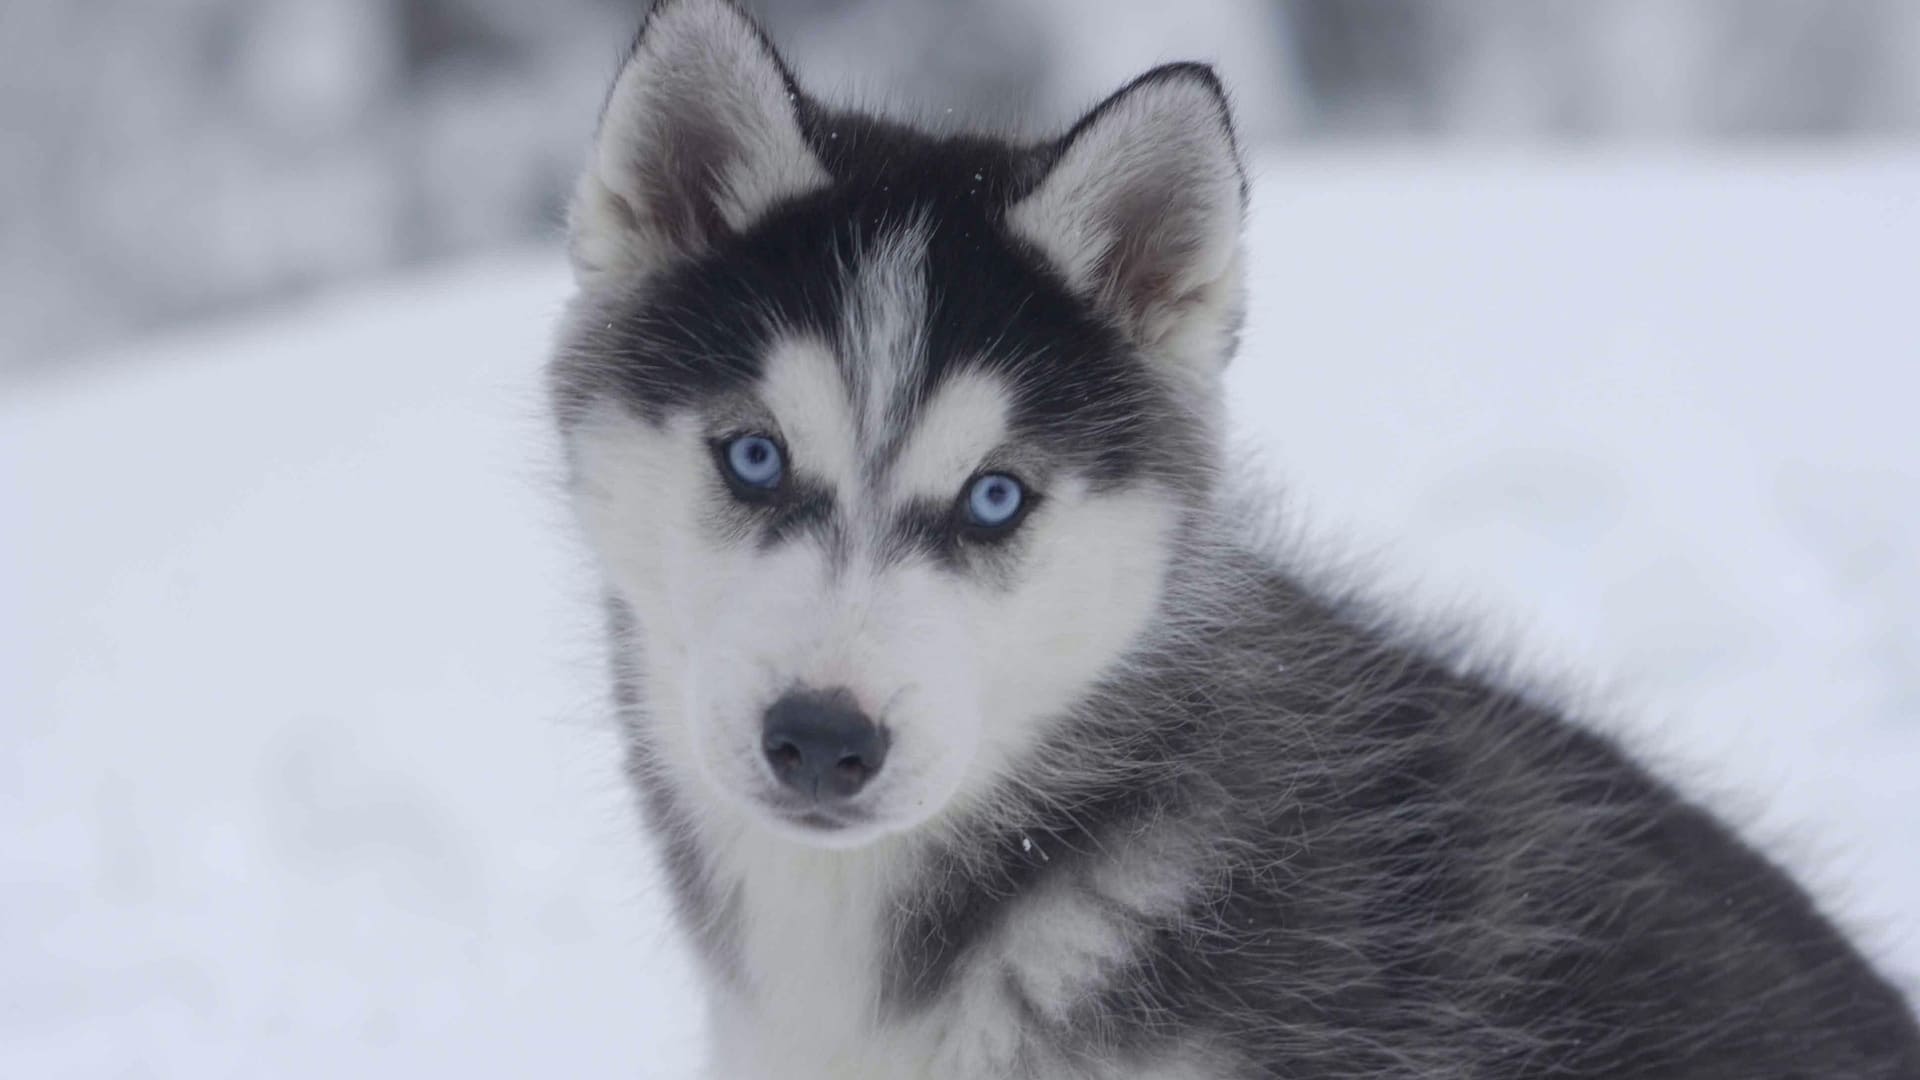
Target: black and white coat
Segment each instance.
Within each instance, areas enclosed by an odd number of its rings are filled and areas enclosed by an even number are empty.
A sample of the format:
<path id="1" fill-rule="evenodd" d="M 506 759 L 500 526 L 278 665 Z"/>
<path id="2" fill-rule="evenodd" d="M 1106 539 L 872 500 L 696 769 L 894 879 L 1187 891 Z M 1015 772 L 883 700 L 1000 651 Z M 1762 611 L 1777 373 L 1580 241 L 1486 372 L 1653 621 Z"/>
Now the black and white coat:
<path id="1" fill-rule="evenodd" d="M 582 527 L 604 571 L 620 713 L 634 781 L 710 985 L 714 1076 L 726 1080 L 1509 1078 L 1920 1078 L 1920 1041 L 1910 1009 L 1786 876 L 1710 817 L 1544 701 L 1413 640 L 1368 608 L 1304 580 L 1264 546 L 1222 476 L 1219 376 L 1240 325 L 1244 180 L 1222 87 L 1197 64 L 1158 68 L 1113 95 L 1060 138 L 1030 145 L 826 108 L 801 91 L 766 39 L 728 0 L 665 0 L 649 18 L 611 93 L 569 223 L 578 290 L 563 323 L 551 380 Z M 764 717 L 796 688 L 843 702 L 886 740 L 857 793 L 827 808 L 798 805 L 769 769 Z M 986 529 L 966 517 L 965 492 L 983 474 L 1016 477 L 1026 498 L 1018 522 Z M 746 433 L 777 449 L 784 472 L 766 488 L 728 476 L 727 448 Z"/>

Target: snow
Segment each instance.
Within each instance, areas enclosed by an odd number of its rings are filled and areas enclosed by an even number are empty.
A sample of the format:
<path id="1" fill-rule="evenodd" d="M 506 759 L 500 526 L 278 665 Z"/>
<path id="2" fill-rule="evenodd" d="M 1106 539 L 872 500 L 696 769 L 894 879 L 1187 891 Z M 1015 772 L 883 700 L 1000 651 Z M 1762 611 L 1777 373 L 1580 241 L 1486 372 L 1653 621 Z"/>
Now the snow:
<path id="1" fill-rule="evenodd" d="M 701 1035 L 692 979 L 632 817 L 605 713 L 591 578 L 565 524 L 537 381 L 550 321 L 567 288 L 558 257 L 540 251 L 400 278 L 0 386 L 0 1004 L 0 1076 L 690 1075 Z M 1581 158 L 1392 155 L 1267 159 L 1259 173 L 1250 340 L 1231 378 L 1238 427 L 1323 544 L 1369 552 L 1390 582 L 1427 603 L 1465 604 L 1540 663 L 1607 684 L 1600 716 L 1802 869 L 1910 982 L 1920 966 L 1920 588 L 1920 320 L 1912 301 L 1920 233 L 1920 157 L 1885 153 L 1844 158 Z"/>

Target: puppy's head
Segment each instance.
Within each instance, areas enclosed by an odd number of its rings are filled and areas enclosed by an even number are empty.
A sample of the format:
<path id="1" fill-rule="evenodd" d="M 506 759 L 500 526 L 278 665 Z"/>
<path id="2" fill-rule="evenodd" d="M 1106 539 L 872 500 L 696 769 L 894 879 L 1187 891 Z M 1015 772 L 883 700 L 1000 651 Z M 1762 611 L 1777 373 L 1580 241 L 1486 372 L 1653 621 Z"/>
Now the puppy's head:
<path id="1" fill-rule="evenodd" d="M 1188 64 L 1153 70 L 1099 105 L 1061 138 L 1037 146 L 914 131 L 886 120 L 828 110 L 803 94 L 764 36 L 728 0 L 665 0 L 650 17 L 611 92 L 570 219 L 570 244 L 578 285 L 551 372 L 578 512 L 627 624 L 646 699 L 645 746 L 664 780 L 807 842 L 842 847 L 921 825 L 978 792 L 1126 653 L 1153 613 L 1174 534 L 1210 484 L 1220 375 L 1237 329 L 1243 182 L 1224 98 L 1209 70 Z"/>

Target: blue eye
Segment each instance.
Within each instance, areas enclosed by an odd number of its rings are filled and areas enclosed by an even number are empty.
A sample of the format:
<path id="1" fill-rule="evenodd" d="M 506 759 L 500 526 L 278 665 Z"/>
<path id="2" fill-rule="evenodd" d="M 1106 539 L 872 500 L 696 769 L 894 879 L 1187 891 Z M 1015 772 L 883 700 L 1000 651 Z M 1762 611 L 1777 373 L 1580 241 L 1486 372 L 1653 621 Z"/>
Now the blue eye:
<path id="1" fill-rule="evenodd" d="M 738 482 L 749 487 L 769 490 L 778 486 L 782 478 L 784 465 L 780 448 L 770 438 L 760 435 L 742 435 L 729 440 L 723 448 L 727 468 Z"/>
<path id="2" fill-rule="evenodd" d="M 978 477 L 971 484 L 966 495 L 966 514 L 970 524 L 989 529 L 1006 527 L 1018 518 L 1025 499 L 1025 493 L 1019 481 L 1007 474 L 995 473 Z"/>

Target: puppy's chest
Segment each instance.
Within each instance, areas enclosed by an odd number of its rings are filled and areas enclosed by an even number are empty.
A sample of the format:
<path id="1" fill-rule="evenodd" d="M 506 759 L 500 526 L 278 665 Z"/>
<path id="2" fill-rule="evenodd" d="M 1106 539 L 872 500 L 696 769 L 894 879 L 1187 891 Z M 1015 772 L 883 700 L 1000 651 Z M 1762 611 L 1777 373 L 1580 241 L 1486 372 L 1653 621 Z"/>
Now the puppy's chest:
<path id="1" fill-rule="evenodd" d="M 1046 882 L 1007 902 L 992 931 L 952 959 L 940 990 L 927 1001 L 908 1004 L 888 1000 L 888 964 L 912 962 L 913 941 L 893 941 L 903 897 L 897 879 L 845 856 L 828 861 L 763 862 L 737 880 L 736 977 L 715 1003 L 715 1075 L 735 1080 L 971 1080 L 1036 1076 L 1118 1080 L 1165 1076 L 1194 1080 L 1222 1075 L 1189 1039 L 1173 1036 L 1157 1047 L 1136 1044 L 1124 1055 L 1089 1038 L 1105 1025 L 1084 1010 L 1117 980 L 1124 980 L 1157 912 L 1175 903 L 1182 890 L 1098 889 L 1065 881 Z"/>
<path id="2" fill-rule="evenodd" d="M 969 1015 L 964 989 L 905 1015 L 885 1000 L 886 965 L 890 962 L 890 894 L 883 876 L 860 867 L 763 866 L 739 880 L 735 944 L 739 969 L 713 1005 L 714 1075 L 736 1080 L 956 1080 L 1009 1074 L 1017 1018 Z"/>
<path id="3" fill-rule="evenodd" d="M 738 934 L 741 974 L 751 1006 L 772 1029 L 792 1032 L 824 1047 L 864 1036 L 878 1013 L 884 957 L 878 900 L 870 883 L 833 873 L 757 873 L 741 883 Z"/>

